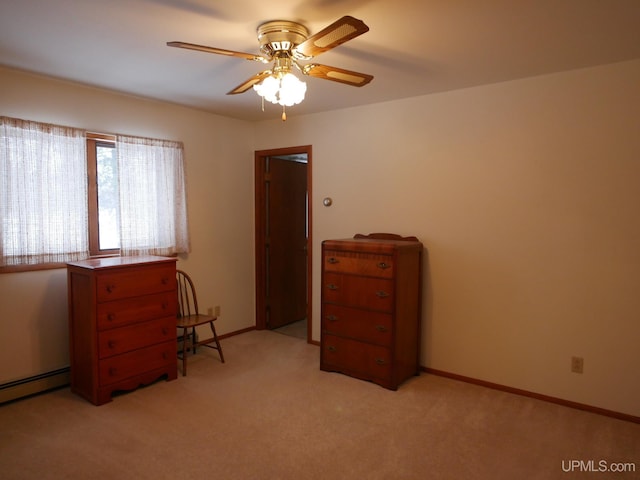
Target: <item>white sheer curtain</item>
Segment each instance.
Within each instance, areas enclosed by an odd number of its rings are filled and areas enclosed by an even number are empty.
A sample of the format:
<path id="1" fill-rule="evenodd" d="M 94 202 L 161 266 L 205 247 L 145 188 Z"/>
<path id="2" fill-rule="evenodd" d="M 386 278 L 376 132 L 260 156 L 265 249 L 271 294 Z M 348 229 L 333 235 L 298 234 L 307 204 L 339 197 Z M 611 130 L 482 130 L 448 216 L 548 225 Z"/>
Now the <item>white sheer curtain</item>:
<path id="1" fill-rule="evenodd" d="M 118 135 L 116 141 L 118 161 L 120 200 L 120 227 L 121 243 L 120 247 L 122 255 L 140 255 L 144 254 L 167 255 L 189 251 L 189 244 L 184 171 L 183 147 L 181 142 Z"/>
<path id="2" fill-rule="evenodd" d="M 0 266 L 65 262 L 89 257 L 88 237 L 87 172 L 85 131 L 78 129 L 4 117 L 0 117 Z"/>

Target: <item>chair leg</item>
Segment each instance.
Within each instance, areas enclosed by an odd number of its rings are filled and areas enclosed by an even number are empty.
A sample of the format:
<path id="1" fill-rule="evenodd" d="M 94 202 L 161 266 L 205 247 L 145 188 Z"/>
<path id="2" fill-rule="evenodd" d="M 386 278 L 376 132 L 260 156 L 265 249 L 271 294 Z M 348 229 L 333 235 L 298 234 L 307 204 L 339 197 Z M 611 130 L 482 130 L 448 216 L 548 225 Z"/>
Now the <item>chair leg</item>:
<path id="1" fill-rule="evenodd" d="M 182 357 L 182 372 L 183 376 L 186 376 L 187 372 L 187 347 L 189 335 L 188 333 L 188 329 L 184 328 L 186 329 L 183 329 L 183 334 Z"/>
<path id="2" fill-rule="evenodd" d="M 218 350 L 220 357 L 222 363 L 225 363 L 223 352 L 219 341 L 215 327 L 213 322 L 209 322 L 213 335 L 217 350 Z"/>
<path id="3" fill-rule="evenodd" d="M 197 353 L 196 352 L 196 329 L 197 328 L 193 327 L 191 333 L 192 343 L 191 343 L 193 354 Z"/>

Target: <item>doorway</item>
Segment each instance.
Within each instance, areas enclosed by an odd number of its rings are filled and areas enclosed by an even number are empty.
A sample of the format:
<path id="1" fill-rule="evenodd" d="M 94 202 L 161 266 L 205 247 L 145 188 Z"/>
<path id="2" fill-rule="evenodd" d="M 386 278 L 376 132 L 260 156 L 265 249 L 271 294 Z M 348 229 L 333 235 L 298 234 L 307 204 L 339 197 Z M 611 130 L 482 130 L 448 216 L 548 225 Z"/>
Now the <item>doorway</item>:
<path id="1" fill-rule="evenodd" d="M 306 325 L 306 340 L 311 344 L 311 204 L 311 172 L 312 158 L 311 145 L 285 148 L 255 151 L 255 216 L 256 238 L 256 328 L 274 330 L 289 325 Z"/>

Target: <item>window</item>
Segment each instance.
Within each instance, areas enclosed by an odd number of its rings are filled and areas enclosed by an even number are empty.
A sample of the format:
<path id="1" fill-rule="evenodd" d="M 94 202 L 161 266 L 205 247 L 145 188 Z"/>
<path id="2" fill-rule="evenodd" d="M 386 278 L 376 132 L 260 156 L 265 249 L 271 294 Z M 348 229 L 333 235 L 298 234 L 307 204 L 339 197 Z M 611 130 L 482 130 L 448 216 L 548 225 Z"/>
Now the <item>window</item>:
<path id="1" fill-rule="evenodd" d="M 119 199 L 118 176 L 118 168 L 114 145 L 97 144 L 96 147 L 97 169 L 97 193 L 98 211 L 99 245 L 99 250 L 112 250 L 120 248 L 119 222 Z"/>
<path id="2" fill-rule="evenodd" d="M 115 137 L 93 134 L 87 134 L 87 163 L 89 195 L 88 199 L 89 225 L 89 248 L 92 256 L 105 255 L 120 255 L 120 244 L 119 223 L 120 219 L 118 175 L 118 169 L 115 142 Z"/>
<path id="3" fill-rule="evenodd" d="M 15 119 L 0 116 L 0 269 L 26 269 L 31 264 L 42 268 L 95 255 L 140 255 L 145 254 L 168 255 L 189 251 L 185 182 L 182 144 L 178 142 L 118 135 L 112 136 L 88 134 L 83 130 Z"/>

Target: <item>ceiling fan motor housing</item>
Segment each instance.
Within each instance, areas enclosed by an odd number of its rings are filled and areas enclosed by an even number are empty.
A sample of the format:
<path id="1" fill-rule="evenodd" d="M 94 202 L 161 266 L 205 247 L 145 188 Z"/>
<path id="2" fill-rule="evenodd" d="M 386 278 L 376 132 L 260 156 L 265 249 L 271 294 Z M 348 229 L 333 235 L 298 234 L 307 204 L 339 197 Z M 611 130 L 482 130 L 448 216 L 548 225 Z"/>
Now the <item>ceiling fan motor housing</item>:
<path id="1" fill-rule="evenodd" d="M 262 53 L 271 58 L 279 52 L 290 52 L 293 48 L 306 40 L 309 34 L 307 28 L 296 22 L 281 20 L 276 20 L 263 23 L 257 29 L 258 39 Z"/>

